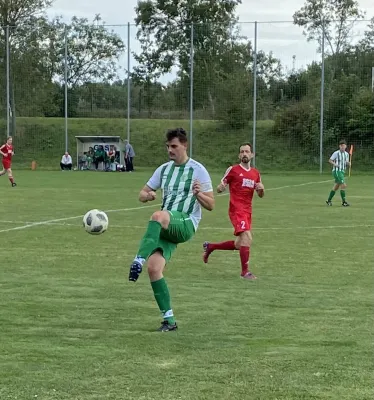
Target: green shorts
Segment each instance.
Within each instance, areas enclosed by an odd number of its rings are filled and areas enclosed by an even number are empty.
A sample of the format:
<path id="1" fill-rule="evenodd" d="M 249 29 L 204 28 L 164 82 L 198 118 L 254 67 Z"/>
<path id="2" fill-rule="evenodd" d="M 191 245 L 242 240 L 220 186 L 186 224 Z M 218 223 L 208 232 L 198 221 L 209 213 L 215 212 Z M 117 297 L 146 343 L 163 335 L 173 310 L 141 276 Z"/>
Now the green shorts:
<path id="1" fill-rule="evenodd" d="M 169 261 L 178 244 L 186 242 L 192 238 L 195 233 L 195 229 L 193 224 L 188 214 L 183 212 L 175 211 L 168 211 L 170 215 L 170 223 L 168 229 L 162 229 L 159 240 L 158 245 L 152 253 L 152 254 L 157 251 L 161 251 L 166 261 Z"/>
<path id="2" fill-rule="evenodd" d="M 345 182 L 345 175 L 344 171 L 333 171 L 333 176 L 336 184 L 344 184 Z"/>

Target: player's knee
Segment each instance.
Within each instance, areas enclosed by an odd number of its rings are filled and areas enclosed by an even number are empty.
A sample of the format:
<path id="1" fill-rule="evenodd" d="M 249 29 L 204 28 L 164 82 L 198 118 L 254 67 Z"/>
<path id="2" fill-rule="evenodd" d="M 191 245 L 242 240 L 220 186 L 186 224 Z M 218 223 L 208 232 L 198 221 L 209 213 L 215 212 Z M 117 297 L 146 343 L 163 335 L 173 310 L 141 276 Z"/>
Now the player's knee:
<path id="1" fill-rule="evenodd" d="M 151 219 L 152 221 L 156 221 L 158 222 L 165 228 L 167 227 L 170 221 L 170 216 L 168 212 L 162 211 L 157 211 L 152 214 Z"/>
<path id="2" fill-rule="evenodd" d="M 347 186 L 344 182 L 342 185 L 341 183 L 341 188 L 342 190 L 346 189 Z"/>

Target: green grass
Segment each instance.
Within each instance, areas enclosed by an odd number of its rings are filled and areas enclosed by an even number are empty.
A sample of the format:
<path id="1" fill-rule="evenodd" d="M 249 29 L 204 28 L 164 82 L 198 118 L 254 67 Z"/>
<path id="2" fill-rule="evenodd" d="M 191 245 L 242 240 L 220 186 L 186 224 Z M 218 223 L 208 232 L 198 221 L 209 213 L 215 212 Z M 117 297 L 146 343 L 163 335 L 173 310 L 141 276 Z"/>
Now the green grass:
<path id="1" fill-rule="evenodd" d="M 65 137 L 64 118 L 33 118 L 17 118 L 17 133 L 14 141 L 16 153 L 14 161 L 18 168 L 30 168 L 31 160 L 36 160 L 39 169 L 58 169 L 62 154 L 65 150 Z M 246 129 L 238 130 L 231 130 L 226 128 L 218 121 L 195 120 L 193 128 L 193 157 L 210 167 L 221 169 L 235 161 L 239 143 L 252 141 L 253 133 L 252 123 Z M 299 147 L 294 143 L 288 143 L 283 139 L 269 136 L 274 121 L 257 121 L 257 145 L 258 165 L 263 170 L 294 170 L 295 168 L 318 171 L 319 151 L 317 147 L 311 150 Z M 131 119 L 131 141 L 135 149 L 137 166 L 148 167 L 159 164 L 165 161 L 166 154 L 164 144 L 166 130 L 175 127 L 182 127 L 189 131 L 189 120 L 138 119 Z M 120 135 L 124 140 L 127 136 L 127 124 L 126 119 L 94 118 L 69 118 L 68 123 L 68 147 L 76 162 L 76 141 L 75 136 L 84 135 Z M 0 121 L 0 129 L 6 130 L 5 121 Z M 355 167 L 359 165 L 356 160 Z"/>
<path id="2" fill-rule="evenodd" d="M 16 155 L 13 160 L 17 168 L 29 169 L 33 160 L 37 161 L 38 169 L 58 169 L 61 157 L 65 150 L 65 123 L 63 118 L 50 118 L 18 117 L 16 124 L 16 133 L 14 141 Z M 262 172 L 271 171 L 293 171 L 297 170 L 319 172 L 319 139 L 314 146 L 299 144 L 297 140 L 284 137 L 275 137 L 272 133 L 273 120 L 257 121 L 256 130 L 256 152 L 257 158 L 256 165 L 261 168 Z M 253 134 L 253 126 L 251 122 L 245 129 L 237 130 L 227 129 L 220 121 L 204 120 L 195 120 L 193 126 L 192 156 L 206 165 L 211 169 L 217 169 L 221 170 L 237 160 L 238 144 L 245 142 L 252 142 Z M 175 127 L 182 127 L 189 131 L 189 120 L 149 119 L 131 119 L 131 140 L 136 152 L 136 166 L 151 167 L 165 161 L 166 154 L 164 144 L 166 130 Z M 127 137 L 127 119 L 113 118 L 68 118 L 68 148 L 76 163 L 76 141 L 75 136 L 84 135 L 103 135 Z M 355 171 L 361 170 L 365 172 L 372 169 L 373 148 L 368 145 L 355 150 L 354 167 Z M 324 150 L 325 168 L 329 170 L 328 158 L 337 147 L 329 143 Z M 6 133 L 6 120 L 0 120 L 0 129 Z"/>
<path id="3" fill-rule="evenodd" d="M 150 172 L 120 173 L 15 171 L 18 187 L 11 188 L 6 178 L 1 178 L 2 196 L 0 319 L 0 399 L 77 400 L 142 400 L 176 399 L 187 400 L 220 399 L 266 400 L 337 399 L 368 400 L 373 398 L 373 317 L 374 201 L 373 178 L 362 176 L 349 179 L 347 192 L 351 207 L 342 208 L 337 194 L 331 209 L 323 204 L 331 187 L 330 176 L 270 175 L 263 177 L 267 190 L 264 200 L 255 198 L 251 266 L 258 279 L 254 282 L 239 280 L 239 255 L 233 252 L 214 252 L 207 266 L 201 262 L 201 244 L 206 239 L 213 241 L 230 240 L 233 236 L 227 213 L 227 196 L 217 197 L 215 211 L 204 213 L 200 228 L 191 242 L 180 246 L 167 269 L 166 274 L 180 331 L 161 334 L 153 331 L 159 326 L 160 316 L 145 272 L 136 284 L 128 282 L 128 268 L 150 215 L 158 206 L 142 208 L 136 197 Z M 36 222 L 83 215 L 90 208 L 124 211 L 109 212 L 110 228 L 103 236 L 90 236 L 82 230 L 80 217 L 21 228 Z M 214 174 L 214 184 L 220 177 Z"/>

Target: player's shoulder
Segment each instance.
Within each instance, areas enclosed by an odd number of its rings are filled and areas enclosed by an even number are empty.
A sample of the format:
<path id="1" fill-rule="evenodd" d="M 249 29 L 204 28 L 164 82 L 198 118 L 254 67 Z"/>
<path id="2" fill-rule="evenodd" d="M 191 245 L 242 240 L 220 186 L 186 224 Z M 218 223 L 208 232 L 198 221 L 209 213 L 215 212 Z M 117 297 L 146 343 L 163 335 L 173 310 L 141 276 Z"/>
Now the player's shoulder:
<path id="1" fill-rule="evenodd" d="M 166 162 L 162 164 L 158 167 L 156 168 L 155 173 L 160 173 L 166 170 L 167 168 L 172 166 L 173 162 L 171 161 L 167 162 Z"/>
<path id="2" fill-rule="evenodd" d="M 243 170 L 243 168 L 239 165 L 241 164 L 235 164 L 231 166 L 230 166 L 227 171 L 230 172 L 230 171 L 234 173 L 238 172 L 242 172 Z"/>
<path id="3" fill-rule="evenodd" d="M 197 171 L 195 172 L 202 171 L 207 172 L 207 170 L 205 166 L 201 163 L 191 158 L 190 157 L 186 164 L 186 166 L 187 166 Z"/>

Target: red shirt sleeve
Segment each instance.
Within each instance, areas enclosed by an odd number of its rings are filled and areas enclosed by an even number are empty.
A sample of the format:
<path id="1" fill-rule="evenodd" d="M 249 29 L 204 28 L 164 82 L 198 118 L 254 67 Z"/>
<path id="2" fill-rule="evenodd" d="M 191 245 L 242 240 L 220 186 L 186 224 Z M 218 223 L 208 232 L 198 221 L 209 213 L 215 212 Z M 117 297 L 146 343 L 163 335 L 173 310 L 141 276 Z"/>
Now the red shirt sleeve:
<path id="1" fill-rule="evenodd" d="M 0 151 L 5 153 L 6 147 L 5 143 L 4 146 L 3 144 L 0 148 Z"/>

